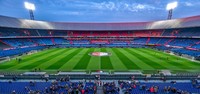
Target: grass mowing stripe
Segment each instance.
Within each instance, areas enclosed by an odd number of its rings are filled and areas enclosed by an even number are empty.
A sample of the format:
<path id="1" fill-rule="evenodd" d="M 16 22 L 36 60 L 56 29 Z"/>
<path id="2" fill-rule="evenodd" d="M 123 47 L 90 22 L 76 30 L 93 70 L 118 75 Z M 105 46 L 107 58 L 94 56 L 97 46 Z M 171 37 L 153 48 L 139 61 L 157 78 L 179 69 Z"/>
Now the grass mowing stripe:
<path id="1" fill-rule="evenodd" d="M 34 58 L 37 58 L 47 54 L 47 53 L 51 53 L 60 49 L 50 49 L 46 51 L 45 50 L 43 54 L 43 52 L 39 53 L 36 55 L 32 56 L 32 55 L 26 58 L 22 58 L 24 63 L 25 62 L 26 62 Z"/>
<path id="2" fill-rule="evenodd" d="M 143 60 L 146 60 L 142 58 L 137 56 L 137 53 L 132 53 L 126 50 L 129 49 L 133 49 L 131 48 L 124 48 L 123 51 L 125 51 L 129 57 L 130 57 L 133 62 L 134 60 L 134 64 L 135 63 L 143 70 L 155 70 L 155 68 L 151 67 L 152 66 L 148 63 L 145 62 L 148 62 Z"/>
<path id="3" fill-rule="evenodd" d="M 86 69 L 89 63 L 91 56 L 89 55 L 88 54 L 94 51 L 94 48 L 89 48 L 89 49 L 78 62 L 73 69 Z"/>
<path id="4" fill-rule="evenodd" d="M 22 59 L 22 62 L 17 65 L 10 68 L 8 69 L 18 69 L 24 66 L 26 66 L 30 65 L 34 62 L 41 60 L 57 52 L 58 51 L 60 50 L 55 50 L 55 51 L 48 54 L 46 54 L 42 56 L 36 58 L 32 58 L 31 60 L 24 62 Z"/>
<path id="5" fill-rule="evenodd" d="M 165 68 L 169 70 L 170 68 L 171 70 L 175 69 L 179 70 L 181 69 L 177 67 L 165 62 L 165 61 L 161 59 L 163 58 L 157 58 L 153 56 L 148 54 L 148 53 L 141 52 L 137 50 L 133 50 L 137 53 L 140 53 L 144 55 L 142 56 L 145 56 L 147 58 L 152 58 L 150 59 L 156 62 L 156 63 L 162 66 L 167 67 Z M 153 51 L 152 52 L 153 54 Z"/>
<path id="6" fill-rule="evenodd" d="M 157 63 L 154 61 L 148 58 L 147 58 L 139 53 L 137 53 L 129 49 L 125 49 L 126 51 L 134 55 L 141 60 L 147 64 L 155 69 L 165 69 L 167 68 L 163 66 L 158 63 Z"/>
<path id="7" fill-rule="evenodd" d="M 101 58 L 101 63 L 100 61 L 101 65 L 101 69 L 113 69 L 113 68 L 112 64 L 110 60 L 110 56 L 104 56 L 102 57 Z M 105 48 L 101 48 L 101 52 L 107 52 L 107 50 Z"/>
<path id="8" fill-rule="evenodd" d="M 26 55 L 28 54 L 20 56 L 21 60 L 22 58 L 24 62 L 25 61 L 30 58 L 36 56 L 47 53 L 48 52 L 54 50 L 52 49 L 46 49 L 42 51 L 40 51 L 38 52 L 30 55 Z M 4 65 L 9 64 L 11 63 L 6 63 L 11 61 L 9 61 L 6 61 L 7 62 L 2 63 L 0 65 L 3 65 L 6 64 Z M 13 58 L 10 60 L 13 61 L 17 61 L 15 60 L 17 59 Z"/>
<path id="9" fill-rule="evenodd" d="M 62 67 L 62 65 L 64 65 L 66 63 L 72 58 L 79 52 L 84 49 L 82 48 L 78 48 L 80 49 L 77 49 L 73 52 L 63 58 L 58 61 L 54 63 L 45 69 L 60 69 L 58 68 Z"/>
<path id="10" fill-rule="evenodd" d="M 197 64 L 193 62 L 195 61 L 191 61 L 187 59 L 183 58 L 181 58 L 175 55 L 171 55 L 162 51 L 160 51 L 152 49 L 148 48 L 150 49 L 144 49 L 147 50 L 154 51 L 159 54 L 162 54 L 166 56 L 171 56 L 169 57 L 174 56 L 171 58 L 175 59 L 180 58 L 179 62 L 180 61 L 184 61 L 183 62 L 187 61 L 188 64 L 188 62 L 191 63 Z"/>
<path id="11" fill-rule="evenodd" d="M 113 50 L 121 61 L 123 62 L 125 66 L 129 69 L 141 69 L 127 57 L 121 52 L 117 49 L 119 48 L 113 48 Z"/>
<path id="12" fill-rule="evenodd" d="M 113 70 L 123 71 L 128 70 L 124 64 L 123 63 L 118 57 L 112 50 L 112 48 L 106 48 L 107 51 L 112 53 L 112 56 L 111 54 L 110 58 L 113 68 Z"/>
<path id="13" fill-rule="evenodd" d="M 161 59 L 166 61 L 166 62 L 178 67 L 184 69 L 191 69 L 191 67 L 186 65 L 187 64 L 181 63 L 176 62 L 179 61 L 177 59 L 175 60 L 170 59 L 174 56 L 169 56 L 171 57 L 167 56 L 163 58 L 162 56 L 163 59 Z M 145 50 L 139 49 L 139 51 L 148 53 L 155 57 L 160 58 L 161 58 L 162 55 L 160 54 L 159 56 L 154 54 L 155 53 L 152 53 L 147 50 Z M 167 58 L 168 58 L 168 59 L 167 60 Z"/>
<path id="14" fill-rule="evenodd" d="M 56 62 L 67 55 L 68 54 L 70 53 L 68 52 L 74 51 L 70 49 L 72 48 L 65 48 L 67 49 L 63 51 L 58 55 L 51 59 L 50 59 L 47 61 L 43 63 L 36 67 L 39 67 L 37 68 L 45 69 L 52 64 Z"/>
<path id="15" fill-rule="evenodd" d="M 30 59 L 23 59 L 23 58 L 22 56 L 22 61 L 19 63 L 14 59 L 9 62 L 6 62 L 1 65 L 0 63 L 0 69 L 6 69 L 16 66 L 24 65 L 22 64 L 27 62 L 26 61 L 32 60 Z M 39 55 L 35 55 L 37 56 L 46 54 L 46 53 L 54 51 L 55 50 L 46 50 L 44 53 L 42 52 L 36 53 Z M 32 56 L 27 57 L 29 58 Z M 41 54 L 39 53 L 43 53 Z M 25 57 L 26 57 L 26 56 L 25 55 Z M 35 57 L 36 56 L 34 56 L 34 57 Z"/>
<path id="16" fill-rule="evenodd" d="M 72 58 L 60 68 L 58 69 L 61 71 L 70 71 L 74 70 L 74 67 L 78 64 L 80 60 L 90 48 L 85 48 L 76 55 Z"/>
<path id="17" fill-rule="evenodd" d="M 161 51 L 155 50 L 155 52 L 159 54 L 163 54 L 167 56 L 171 56 L 169 57 L 173 56 L 173 59 L 181 58 L 178 60 L 178 62 L 182 63 L 183 62 L 189 66 L 200 66 L 200 65 L 199 61 L 198 63 L 194 61 L 191 61 L 187 59 L 178 57 L 179 56 L 173 55 L 171 55 L 167 53 Z M 149 50 L 153 51 L 153 49 L 146 49 Z"/>
<path id="18" fill-rule="evenodd" d="M 9 68 L 15 66 L 17 64 L 12 63 L 14 64 L 6 65 L 2 65 L 0 66 L 0 70 Z"/>
<path id="19" fill-rule="evenodd" d="M 100 57 L 95 56 L 91 56 L 90 60 L 87 67 L 87 70 L 100 70 Z M 96 48 L 95 47 L 94 52 L 99 52 L 100 50 L 100 48 Z"/>
<path id="20" fill-rule="evenodd" d="M 55 49 L 46 49 L 44 50 L 40 50 L 35 53 L 33 53 L 29 55 L 25 54 L 20 57 L 23 57 L 24 61 L 25 60 L 34 56 L 37 56 L 41 54 L 45 53 L 49 51 L 53 50 Z"/>
<path id="21" fill-rule="evenodd" d="M 40 52 L 30 55 L 24 55 L 20 57 L 24 60 L 22 61 L 26 61 L 27 59 L 32 57 L 32 55 L 35 56 L 42 54 L 46 54 L 48 52 L 52 50 L 51 48 L 51 50 L 47 50 Z M 14 62 L 16 63 L 17 62 L 15 58 L 14 58 L 12 59 L 10 60 L 12 61 L 5 61 L 4 63 L 0 63 L 0 67 L 2 65 L 8 65 Z M 9 62 L 9 63 L 8 64 L 8 62 Z"/>
<path id="22" fill-rule="evenodd" d="M 57 56 L 61 54 L 60 53 L 68 49 L 59 49 L 61 50 L 57 50 L 55 53 L 51 53 L 49 54 L 50 56 L 42 58 L 42 59 L 36 61 L 31 63 L 31 64 L 24 66 L 18 69 L 32 69 L 44 63 L 44 62 L 48 62 L 47 61 L 52 59 Z"/>
<path id="23" fill-rule="evenodd" d="M 118 50 L 121 52 L 133 62 L 131 63 L 133 63 L 139 67 L 139 68 L 143 70 L 143 69 L 148 67 L 148 69 L 155 69 L 149 66 L 144 63 L 138 62 L 137 59 L 138 58 L 136 58 L 131 54 L 124 50 L 124 48 L 122 49 Z M 145 65 L 146 65 L 146 66 L 145 67 Z"/>
<path id="24" fill-rule="evenodd" d="M 94 48 L 89 48 L 89 49 L 79 61 L 73 69 L 86 69 L 89 63 L 91 56 L 89 55 L 88 54 L 92 52 L 94 52 Z"/>

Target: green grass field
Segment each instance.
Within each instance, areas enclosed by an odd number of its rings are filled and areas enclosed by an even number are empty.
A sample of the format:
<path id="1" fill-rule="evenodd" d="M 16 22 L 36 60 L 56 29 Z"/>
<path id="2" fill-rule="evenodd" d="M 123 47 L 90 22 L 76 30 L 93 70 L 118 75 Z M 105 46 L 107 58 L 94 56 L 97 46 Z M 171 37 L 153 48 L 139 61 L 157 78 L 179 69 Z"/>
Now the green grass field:
<path id="1" fill-rule="evenodd" d="M 28 71 L 32 70 L 36 68 L 40 68 L 41 70 L 50 71 L 58 71 L 56 70 L 65 71 L 70 71 L 79 70 L 83 71 L 94 70 L 125 71 L 137 70 L 146 71 L 164 70 L 181 71 L 200 71 L 200 63 L 198 63 L 182 58 L 164 53 L 156 50 L 144 48 L 55 48 L 51 49 L 45 50 L 31 55 L 21 56 L 22 61 L 20 63 L 15 59 L 0 64 L 0 70 L 3 71 Z M 98 57 L 87 55 L 91 52 L 108 52 L 113 54 L 110 56 Z"/>

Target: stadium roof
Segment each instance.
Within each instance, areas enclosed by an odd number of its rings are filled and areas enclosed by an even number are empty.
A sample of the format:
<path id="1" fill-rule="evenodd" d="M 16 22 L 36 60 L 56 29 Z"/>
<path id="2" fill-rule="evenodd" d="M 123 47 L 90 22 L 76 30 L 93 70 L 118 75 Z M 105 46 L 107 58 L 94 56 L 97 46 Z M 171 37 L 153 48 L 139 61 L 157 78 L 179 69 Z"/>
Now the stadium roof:
<path id="1" fill-rule="evenodd" d="M 118 23 L 81 23 L 57 22 L 36 21 L 32 20 L 22 19 L 15 18 L 3 16 L 0 16 L 0 27 L 18 28 L 31 29 L 39 29 L 58 30 L 89 30 L 93 31 L 110 30 L 141 30 L 158 29 L 162 29 L 177 28 L 196 27 L 200 27 L 200 16 L 195 16 L 186 18 L 169 20 L 158 21 L 150 22 L 136 22 Z"/>

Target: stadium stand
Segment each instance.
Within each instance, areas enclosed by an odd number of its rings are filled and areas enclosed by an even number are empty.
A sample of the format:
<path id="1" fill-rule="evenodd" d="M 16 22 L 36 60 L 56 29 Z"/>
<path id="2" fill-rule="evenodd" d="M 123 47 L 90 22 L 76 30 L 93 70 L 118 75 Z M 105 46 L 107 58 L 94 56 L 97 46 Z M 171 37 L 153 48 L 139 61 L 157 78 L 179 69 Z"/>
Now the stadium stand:
<path id="1" fill-rule="evenodd" d="M 46 22 L 49 23 L 48 27 L 35 21 L 32 22 L 32 24 L 27 23 L 26 25 L 21 26 L 21 22 L 25 21 L 22 19 L 9 18 L 0 16 L 0 58 L 20 56 L 24 54 L 27 54 L 32 51 L 42 50 L 42 49 L 59 47 L 68 48 L 86 48 L 117 47 L 121 48 L 125 47 L 138 48 L 151 48 L 164 51 L 168 53 L 174 54 L 178 56 L 186 57 L 192 59 L 200 60 L 200 42 L 199 38 L 200 34 L 199 20 L 192 20 L 185 21 L 181 18 L 181 25 L 176 27 L 168 23 L 179 23 L 180 21 L 165 21 L 159 25 L 155 25 L 156 22 L 138 23 L 109 23 L 99 24 L 91 23 L 93 24 L 73 23 L 56 23 Z M 154 75 L 152 74 L 149 78 L 144 75 L 137 75 L 136 79 L 139 79 L 141 82 L 128 81 L 131 74 L 128 75 L 100 75 L 104 77 L 98 79 L 100 80 L 113 80 L 117 79 L 126 80 L 126 81 L 119 81 L 118 83 L 105 81 L 102 86 L 102 91 L 106 94 L 120 94 L 120 92 L 127 94 L 146 94 L 150 93 L 167 94 L 183 94 L 198 93 L 200 92 L 198 80 L 194 85 L 193 80 L 191 83 L 187 81 L 185 82 L 157 82 L 164 74 L 158 74 Z M 11 93 L 16 94 L 24 94 L 33 92 L 36 93 L 38 92 L 46 94 L 50 93 L 54 94 L 57 93 L 88 92 L 83 94 L 93 94 L 99 90 L 97 90 L 99 83 L 91 82 L 86 82 L 74 81 L 76 82 L 56 80 L 58 81 L 51 80 L 46 82 L 42 81 L 33 82 L 21 81 L 11 81 L 7 82 L 3 81 L 0 81 L 0 93 L 5 94 Z M 178 74 L 166 76 L 167 80 L 171 81 L 175 79 L 176 80 L 190 80 L 194 78 L 199 78 L 200 73 L 193 74 L 181 73 L 183 74 Z M 71 77 L 76 80 L 84 79 L 91 80 L 95 80 L 94 75 L 88 74 L 80 75 L 76 75 L 72 74 Z M 31 75 L 27 77 L 20 73 L 19 74 L 15 73 L 20 79 L 35 79 L 40 80 L 44 75 L 35 76 Z M 9 80 L 13 78 L 13 74 L 5 74 L 0 72 L 0 79 L 9 79 Z M 60 74 L 55 74 L 48 77 L 44 77 L 48 80 L 47 78 L 54 79 Z M 153 82 L 149 82 L 146 79 L 155 81 Z M 193 22 L 192 27 L 189 23 Z M 72 57 L 75 54 L 71 54 Z"/>
<path id="2" fill-rule="evenodd" d="M 40 93 L 45 94 L 55 94 L 59 93 L 60 94 L 64 93 L 73 94 L 80 94 L 78 93 L 85 94 L 94 94 L 95 91 L 96 93 L 95 87 L 96 85 L 92 82 L 86 82 L 84 85 L 82 82 L 78 82 L 62 81 L 43 82 L 37 82 L 33 81 L 27 82 L 13 82 L 9 81 L 11 82 L 1 82 L 0 85 L 1 85 L 0 92 L 5 94 L 9 93 L 14 94 L 36 94 Z M 3 87 L 7 86 L 6 87 L 6 88 Z"/>
<path id="3" fill-rule="evenodd" d="M 128 82 L 120 81 L 118 82 L 120 86 L 125 93 L 123 94 L 131 94 L 135 93 L 140 94 L 155 93 L 162 94 L 188 94 L 195 93 L 199 92 L 199 85 L 197 84 L 196 83 L 193 87 L 192 83 L 188 82 L 182 82 L 178 83 L 175 81 L 173 81 L 165 83 L 161 82 L 156 83 L 156 82 L 151 83 L 141 82 Z"/>
<path id="4" fill-rule="evenodd" d="M 198 81 L 196 80 L 191 80 L 189 83 L 188 81 L 184 82 L 177 81 L 173 80 L 166 82 L 147 82 L 134 80 L 126 81 L 110 82 L 104 81 L 106 82 L 101 82 L 99 83 L 98 81 L 92 82 L 81 82 L 71 81 L 61 78 L 64 80 L 47 81 L 49 80 L 43 81 L 29 81 L 20 82 L 16 81 L 0 82 L 0 89 L 1 93 L 22 94 L 28 93 L 31 94 L 39 93 L 46 94 L 64 93 L 77 94 L 99 94 L 99 93 L 101 89 L 98 92 L 97 88 L 101 88 L 102 85 L 102 90 L 104 94 L 148 94 L 152 93 L 161 94 L 195 94 L 200 92 L 200 86 Z M 8 88 L 3 88 L 6 87 Z"/>
<path id="5" fill-rule="evenodd" d="M 16 48 L 29 46 L 46 45 L 52 46 L 53 45 L 71 44 L 72 47 L 91 47 L 98 46 L 94 44 L 100 44 L 99 46 L 104 47 L 133 47 L 133 44 L 148 45 L 146 44 L 157 45 L 163 45 L 163 47 L 164 47 L 181 48 L 185 49 L 186 51 L 189 50 L 193 49 L 198 50 L 199 48 L 199 42 L 200 40 L 197 38 L 163 38 L 157 37 L 155 38 L 151 36 L 149 37 L 135 37 L 128 39 L 119 37 L 116 39 L 104 38 L 106 39 L 96 39 L 94 38 L 98 36 L 94 36 L 89 39 L 72 37 L 66 39 L 62 38 L 40 38 L 19 38 L 15 39 L 11 38 L 5 38 L 1 39 L 1 42 L 3 46 L 1 47 L 14 48 L 12 47 Z M 78 33 L 75 33 L 77 37 L 82 35 L 78 35 Z M 45 35 L 41 33 L 41 35 L 45 36 L 47 35 Z M 63 32 L 62 31 L 60 35 L 62 35 Z M 174 34 L 170 35 L 173 36 L 174 36 Z M 86 35 L 89 33 L 85 33 Z M 101 35 L 105 35 L 104 33 Z M 59 35 L 58 31 L 57 34 Z M 167 35 L 166 32 L 165 35 Z M 161 46 L 157 47 L 160 48 L 160 47 Z M 170 50 L 173 51 L 175 50 Z M 191 55 L 194 56 L 196 55 Z M 186 54 L 185 52 L 184 54 Z M 190 55 L 189 53 L 188 55 Z M 8 46 L 5 46 L 6 45 Z M 197 58 L 197 55 L 196 56 Z"/>
<path id="6" fill-rule="evenodd" d="M 4 39 L 1 41 L 5 41 L 3 42 L 5 43 L 12 46 L 13 47 L 17 48 L 18 47 L 29 46 L 33 46 L 34 44 L 34 43 L 27 39 Z"/>

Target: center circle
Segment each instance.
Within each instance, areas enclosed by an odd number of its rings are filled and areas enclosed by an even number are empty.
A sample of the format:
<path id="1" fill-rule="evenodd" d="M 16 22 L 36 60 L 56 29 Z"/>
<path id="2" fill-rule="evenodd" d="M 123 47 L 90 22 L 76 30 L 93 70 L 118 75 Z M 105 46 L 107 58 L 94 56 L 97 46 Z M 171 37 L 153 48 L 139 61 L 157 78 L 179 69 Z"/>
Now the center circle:
<path id="1" fill-rule="evenodd" d="M 111 56 L 112 54 L 108 52 L 92 52 L 88 54 L 91 56 L 95 56 L 99 57 L 106 56 Z"/>

